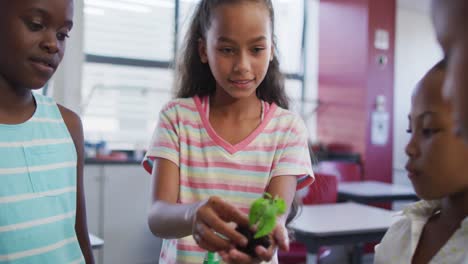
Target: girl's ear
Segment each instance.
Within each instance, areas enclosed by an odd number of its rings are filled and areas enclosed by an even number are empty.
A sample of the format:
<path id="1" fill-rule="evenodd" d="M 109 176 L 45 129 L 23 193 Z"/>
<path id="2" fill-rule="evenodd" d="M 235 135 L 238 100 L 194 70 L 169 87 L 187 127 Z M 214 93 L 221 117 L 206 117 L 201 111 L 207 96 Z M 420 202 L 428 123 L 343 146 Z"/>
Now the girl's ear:
<path id="1" fill-rule="evenodd" d="M 203 38 L 199 38 L 198 41 L 198 50 L 200 58 L 202 63 L 204 63 L 204 64 L 208 62 L 207 54 L 206 49 L 206 42 Z"/>

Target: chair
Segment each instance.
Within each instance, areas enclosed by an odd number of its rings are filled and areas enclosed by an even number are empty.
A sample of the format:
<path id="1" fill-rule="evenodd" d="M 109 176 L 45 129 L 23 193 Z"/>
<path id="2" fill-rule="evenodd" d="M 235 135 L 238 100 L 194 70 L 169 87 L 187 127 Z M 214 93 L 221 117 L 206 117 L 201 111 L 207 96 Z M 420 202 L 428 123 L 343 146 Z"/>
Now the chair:
<path id="1" fill-rule="evenodd" d="M 325 148 L 323 144 L 319 143 L 309 143 L 309 150 L 313 165 L 322 160 L 326 160 L 327 158 L 328 153 Z"/>
<path id="2" fill-rule="evenodd" d="M 311 205 L 312 204 L 319 204 L 336 203 L 337 199 L 337 190 L 338 180 L 336 176 L 330 174 L 322 173 L 315 173 L 315 182 L 309 186 L 306 194 L 302 198 L 303 204 Z"/>
<path id="3" fill-rule="evenodd" d="M 362 181 L 363 177 L 363 170 L 361 164 L 353 162 L 345 161 L 321 161 L 318 165 L 318 171 L 322 173 L 335 175 L 338 179 L 338 181 L 343 182 L 358 181 Z"/>
<path id="4" fill-rule="evenodd" d="M 335 143 L 330 143 L 326 145 L 326 147 L 327 151 L 331 152 L 342 153 L 351 153 L 353 152 L 353 148 L 352 145 L 346 143 L 342 143 L 334 142 Z"/>
<path id="5" fill-rule="evenodd" d="M 335 203 L 337 200 L 337 188 L 338 180 L 335 175 L 320 173 L 315 173 L 315 182 L 307 188 L 307 192 L 301 198 L 303 204 L 316 204 Z M 286 252 L 279 250 L 278 255 L 279 264 L 306 264 L 307 251 L 305 245 L 296 241 L 292 241 L 290 244 L 290 250 Z M 318 254 L 318 262 L 330 254 L 330 250 L 326 247 L 320 247 Z"/>

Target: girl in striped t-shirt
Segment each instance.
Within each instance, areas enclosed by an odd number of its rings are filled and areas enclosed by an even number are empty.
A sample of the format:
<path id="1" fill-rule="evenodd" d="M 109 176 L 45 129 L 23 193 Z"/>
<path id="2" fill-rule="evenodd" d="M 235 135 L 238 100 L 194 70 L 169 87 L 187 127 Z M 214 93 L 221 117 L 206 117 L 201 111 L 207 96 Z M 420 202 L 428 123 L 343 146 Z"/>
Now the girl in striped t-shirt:
<path id="1" fill-rule="evenodd" d="M 82 172 L 83 162 L 83 135 L 80 119 L 75 113 L 57 104 L 50 98 L 31 92 L 44 86 L 54 73 L 64 55 L 65 41 L 72 26 L 73 0 L 47 0 L 21 1 L 0 1 L 0 171 L 0 263 L 18 264 L 23 263 L 46 264 L 81 263 L 93 263 L 93 259 L 87 230 L 83 190 Z"/>
<path id="2" fill-rule="evenodd" d="M 307 143 L 307 133 L 304 123 L 298 116 L 287 110 L 288 102 L 284 89 L 284 80 L 279 69 L 279 63 L 275 52 L 273 7 L 270 0 L 201 0 L 196 9 L 189 28 L 178 69 L 177 98 L 170 102 L 162 109 L 158 125 L 147 153 L 143 165 L 154 176 L 152 202 L 148 218 L 150 229 L 157 236 L 164 238 L 159 263 L 202 263 L 206 250 L 219 252 L 225 262 L 252 263 L 264 261 L 277 264 L 276 247 L 288 250 L 288 239 L 285 227 L 286 217 L 282 216 L 273 232 L 273 245 L 267 249 L 260 246 L 255 249 L 259 259 L 253 259 L 235 249 L 234 245 L 245 245 L 247 239 L 236 231 L 230 222 L 244 225 L 248 223 L 246 214 L 251 203 L 265 192 L 284 198 L 290 207 L 296 190 L 314 181 Z"/>

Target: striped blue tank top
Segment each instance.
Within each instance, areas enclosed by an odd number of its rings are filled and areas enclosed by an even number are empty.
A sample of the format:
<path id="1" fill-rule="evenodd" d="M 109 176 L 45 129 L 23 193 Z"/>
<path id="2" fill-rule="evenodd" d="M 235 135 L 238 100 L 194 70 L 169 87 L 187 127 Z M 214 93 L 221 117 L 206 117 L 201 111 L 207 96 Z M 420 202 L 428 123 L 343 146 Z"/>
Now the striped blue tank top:
<path id="1" fill-rule="evenodd" d="M 26 264 L 85 263 L 75 232 L 76 196 L 76 174 L 77 156 L 74 144 L 56 103 L 50 98 L 38 94 L 34 94 L 37 107 L 33 116 L 25 123 L 14 125 L 0 124 L 0 264 Z"/>

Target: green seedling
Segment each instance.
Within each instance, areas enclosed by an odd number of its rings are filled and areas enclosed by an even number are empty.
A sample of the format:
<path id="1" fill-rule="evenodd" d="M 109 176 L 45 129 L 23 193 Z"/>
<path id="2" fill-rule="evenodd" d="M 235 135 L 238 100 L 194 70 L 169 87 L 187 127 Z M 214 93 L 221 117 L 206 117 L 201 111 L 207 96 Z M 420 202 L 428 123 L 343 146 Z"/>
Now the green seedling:
<path id="1" fill-rule="evenodd" d="M 253 202 L 250 208 L 249 215 L 249 222 L 250 226 L 256 226 L 256 232 L 254 236 L 255 239 L 268 235 L 272 232 L 276 224 L 276 217 L 286 212 L 286 205 L 285 201 L 281 198 L 276 196 L 274 198 L 268 193 L 264 193 L 263 197 L 259 198 Z"/>

